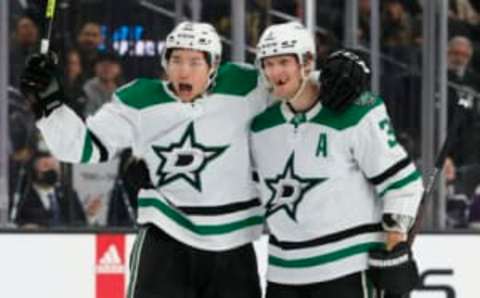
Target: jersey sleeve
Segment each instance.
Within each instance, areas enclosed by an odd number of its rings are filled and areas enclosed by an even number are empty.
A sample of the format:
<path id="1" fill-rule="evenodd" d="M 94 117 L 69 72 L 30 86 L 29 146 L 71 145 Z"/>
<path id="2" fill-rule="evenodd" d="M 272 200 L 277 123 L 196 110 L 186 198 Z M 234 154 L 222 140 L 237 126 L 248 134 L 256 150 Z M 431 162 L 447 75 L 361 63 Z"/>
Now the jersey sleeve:
<path id="1" fill-rule="evenodd" d="M 48 147 L 52 152 L 54 156 L 62 161 L 76 163 L 95 163 L 107 161 L 113 158 L 121 150 L 135 145 L 135 138 L 139 120 L 139 112 L 122 103 L 114 94 L 112 101 L 102 106 L 94 115 L 90 117 L 84 122 L 68 107 L 65 105 L 55 110 L 46 118 L 42 118 L 37 122 L 37 126 L 40 130 Z"/>
<path id="2" fill-rule="evenodd" d="M 272 104 L 273 101 L 265 85 L 261 83 L 259 83 L 256 88 L 251 91 L 247 96 L 247 98 L 246 98 L 249 103 L 250 110 L 252 115 L 254 116 L 261 113 L 262 112 L 268 107 Z"/>
<path id="3" fill-rule="evenodd" d="M 355 158 L 363 172 L 367 178 L 375 188 L 378 199 L 384 200 L 384 213 L 390 213 L 406 215 L 415 217 L 421 198 L 423 190 L 423 184 L 420 173 L 403 148 L 397 141 L 388 115 L 384 104 L 381 104 L 370 111 L 359 123 L 352 132 L 352 139 L 354 142 L 353 151 Z"/>

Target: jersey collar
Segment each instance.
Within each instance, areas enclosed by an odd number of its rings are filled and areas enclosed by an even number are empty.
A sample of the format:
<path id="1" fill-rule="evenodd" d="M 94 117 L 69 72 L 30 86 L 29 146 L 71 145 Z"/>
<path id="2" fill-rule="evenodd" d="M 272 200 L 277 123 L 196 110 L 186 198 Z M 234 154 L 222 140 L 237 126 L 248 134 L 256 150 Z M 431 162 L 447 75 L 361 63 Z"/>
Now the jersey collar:
<path id="1" fill-rule="evenodd" d="M 280 108 L 282 114 L 287 121 L 288 122 L 292 122 L 293 118 L 297 118 L 300 116 L 306 119 L 305 120 L 305 121 L 309 121 L 313 118 L 321 111 L 322 107 L 322 105 L 320 101 L 319 100 L 316 104 L 311 107 L 308 111 L 299 113 L 296 113 L 284 102 L 281 103 Z"/>

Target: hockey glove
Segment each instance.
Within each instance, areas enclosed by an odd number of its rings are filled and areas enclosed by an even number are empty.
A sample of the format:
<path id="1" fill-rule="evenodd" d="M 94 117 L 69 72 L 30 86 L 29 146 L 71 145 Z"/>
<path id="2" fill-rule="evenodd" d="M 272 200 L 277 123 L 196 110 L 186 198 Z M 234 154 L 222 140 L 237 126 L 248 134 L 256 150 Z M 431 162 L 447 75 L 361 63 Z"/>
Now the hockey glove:
<path id="1" fill-rule="evenodd" d="M 384 249 L 371 251 L 369 255 L 369 265 L 368 276 L 378 290 L 379 289 L 384 290 L 389 293 L 400 296 L 407 294 L 419 283 L 419 272 L 415 261 L 413 258 L 411 250 L 407 242 L 398 243 L 390 252 Z"/>
<path id="2" fill-rule="evenodd" d="M 344 50 L 340 50 L 329 55 L 321 72 L 319 79 L 321 86 L 321 93 L 319 97 L 323 105 L 337 112 L 341 112 L 351 105 L 361 94 L 369 88 L 370 80 L 370 69 L 366 61 L 352 51 Z"/>
<path id="3" fill-rule="evenodd" d="M 60 79 L 59 71 L 57 67 L 57 57 L 51 52 L 47 54 L 32 54 L 27 60 L 26 67 L 21 75 L 20 86 L 21 91 L 29 100 L 31 108 L 37 119 L 48 116 L 51 112 L 63 104 L 65 100 L 65 97 L 62 85 Z"/>
<path id="4" fill-rule="evenodd" d="M 137 159 L 133 157 L 129 157 L 124 163 L 121 167 L 123 181 L 127 184 L 133 189 L 136 194 L 141 188 L 146 189 L 154 188 L 153 184 L 150 178 L 148 167 L 143 159 Z"/>

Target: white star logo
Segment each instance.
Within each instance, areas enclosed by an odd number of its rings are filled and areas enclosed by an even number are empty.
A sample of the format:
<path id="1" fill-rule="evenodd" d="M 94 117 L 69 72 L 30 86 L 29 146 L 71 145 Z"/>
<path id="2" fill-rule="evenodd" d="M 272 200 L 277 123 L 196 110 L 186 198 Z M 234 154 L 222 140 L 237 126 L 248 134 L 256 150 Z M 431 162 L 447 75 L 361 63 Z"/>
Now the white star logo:
<path id="1" fill-rule="evenodd" d="M 297 221 L 297 210 L 299 205 L 308 191 L 318 184 L 326 180 L 328 178 L 302 178 L 295 173 L 294 166 L 294 153 L 292 153 L 289 158 L 282 174 L 278 175 L 274 178 L 269 178 L 265 179 L 266 186 L 273 192 L 267 204 L 267 210 L 266 217 L 270 216 L 276 212 L 284 209 L 287 214 L 292 220 Z"/>
<path id="2" fill-rule="evenodd" d="M 208 147 L 201 144 L 196 141 L 193 123 L 191 123 L 186 130 L 178 143 L 173 143 L 168 147 L 152 146 L 155 153 L 160 157 L 161 161 L 160 165 L 157 171 L 159 178 L 157 186 L 161 186 L 179 179 L 183 179 L 199 191 L 202 191 L 202 186 L 200 174 L 202 170 L 206 167 L 208 163 L 220 156 L 229 146 Z"/>

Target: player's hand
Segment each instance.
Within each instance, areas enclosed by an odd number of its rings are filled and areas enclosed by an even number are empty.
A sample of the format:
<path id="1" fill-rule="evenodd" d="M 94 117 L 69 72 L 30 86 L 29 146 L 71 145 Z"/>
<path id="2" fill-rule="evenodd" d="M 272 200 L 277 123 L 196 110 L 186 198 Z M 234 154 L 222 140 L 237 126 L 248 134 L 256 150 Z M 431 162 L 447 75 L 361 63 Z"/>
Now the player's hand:
<path id="1" fill-rule="evenodd" d="M 323 105 L 337 112 L 342 112 L 347 108 L 364 92 L 369 88 L 370 80 L 370 69 L 367 63 L 354 52 L 346 50 L 341 50 L 333 53 L 328 57 L 320 74 L 319 80 L 321 87 L 320 99 Z"/>
<path id="2" fill-rule="evenodd" d="M 62 105 L 65 101 L 65 97 L 62 85 L 60 79 L 60 73 L 57 64 L 57 59 L 54 53 L 50 52 L 47 54 L 43 54 L 37 53 L 32 55 L 27 59 L 26 66 L 21 75 L 20 82 L 20 89 L 29 101 L 31 108 L 37 119 L 48 115 L 55 109 Z"/>
<path id="3" fill-rule="evenodd" d="M 407 239 L 407 235 L 408 234 L 399 232 L 391 231 L 392 232 L 387 232 L 386 239 L 386 250 L 388 251 L 392 251 L 396 246 L 402 242 L 405 242 Z"/>

